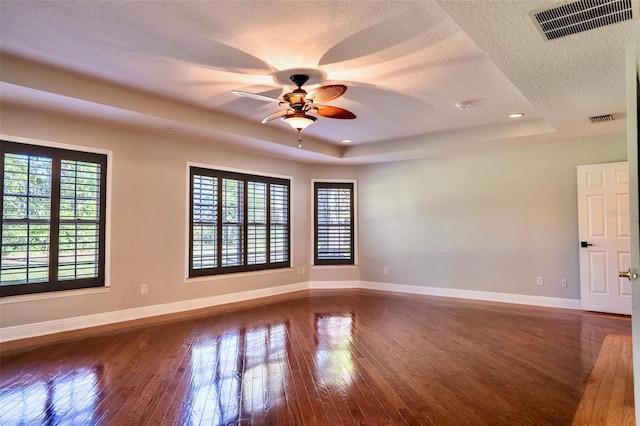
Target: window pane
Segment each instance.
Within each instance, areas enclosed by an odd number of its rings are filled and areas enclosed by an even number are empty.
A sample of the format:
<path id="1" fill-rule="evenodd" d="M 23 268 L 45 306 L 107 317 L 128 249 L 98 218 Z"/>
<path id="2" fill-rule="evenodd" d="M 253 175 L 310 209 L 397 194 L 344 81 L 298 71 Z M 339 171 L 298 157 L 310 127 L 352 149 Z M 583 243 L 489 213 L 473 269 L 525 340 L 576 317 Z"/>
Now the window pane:
<path id="1" fill-rule="evenodd" d="M 9 285 L 46 282 L 49 278 L 50 224 L 24 223 L 4 223 L 2 235 L 2 267 L 0 271 L 0 285 Z"/>
<path id="2" fill-rule="evenodd" d="M 69 219 L 79 219 L 85 221 L 99 222 L 100 190 L 100 164 L 66 160 L 62 160 L 61 165 L 60 210 L 60 216 L 62 220 Z"/>
<path id="3" fill-rule="evenodd" d="M 3 205 L 2 218 L 3 222 L 0 276 L 0 285 L 10 285 L 43 282 L 47 282 L 49 277 L 50 222 L 52 158 L 6 153 L 3 158 L 4 164 Z"/>
<path id="4" fill-rule="evenodd" d="M 353 263 L 353 184 L 328 184 L 316 183 L 316 261 L 327 261 L 323 263 Z"/>
<path id="5" fill-rule="evenodd" d="M 196 269 L 217 267 L 217 217 L 218 201 L 218 179 L 214 177 L 194 175 L 192 191 L 193 205 L 192 218 L 193 222 L 192 237 L 192 267 Z"/>
<path id="6" fill-rule="evenodd" d="M 261 264 L 266 263 L 267 245 L 267 238 L 266 225 L 253 225 L 249 224 L 247 229 L 248 235 L 248 249 L 247 264 Z"/>
<path id="7" fill-rule="evenodd" d="M 289 203 L 288 198 L 288 186 L 277 184 L 270 184 L 270 191 L 270 260 L 272 262 L 285 262 L 289 260 L 289 243 L 288 239 L 289 235 L 288 210 Z"/>
<path id="8" fill-rule="evenodd" d="M 267 216 L 267 184 L 263 182 L 247 182 L 248 200 L 248 223 L 255 223 L 266 224 Z"/>
<path id="9" fill-rule="evenodd" d="M 4 168 L 5 166 L 3 193 L 3 219 L 50 219 L 52 162 L 51 158 L 6 153 L 4 157 Z"/>
<path id="10" fill-rule="evenodd" d="M 287 226 L 283 225 L 271 225 L 270 230 L 271 234 L 270 236 L 271 254 L 270 256 L 271 262 L 284 262 L 288 260 L 288 230 Z"/>
<path id="11" fill-rule="evenodd" d="M 58 260 L 58 280 L 66 280 L 97 277 L 99 273 L 100 236 L 99 232 L 100 210 L 100 196 L 101 168 L 100 164 L 68 160 L 61 160 L 60 197 L 59 253 Z"/>
<path id="12" fill-rule="evenodd" d="M 222 267 L 242 265 L 243 260 L 242 240 L 244 238 L 242 233 L 244 220 L 243 219 L 243 192 L 244 182 L 238 180 L 223 178 L 222 183 L 222 213 L 223 217 L 222 230 Z"/>
<path id="13" fill-rule="evenodd" d="M 66 223 L 60 223 L 59 246 L 58 276 L 59 280 L 66 280 L 84 278 L 97 277 L 99 272 L 99 224 Z"/>

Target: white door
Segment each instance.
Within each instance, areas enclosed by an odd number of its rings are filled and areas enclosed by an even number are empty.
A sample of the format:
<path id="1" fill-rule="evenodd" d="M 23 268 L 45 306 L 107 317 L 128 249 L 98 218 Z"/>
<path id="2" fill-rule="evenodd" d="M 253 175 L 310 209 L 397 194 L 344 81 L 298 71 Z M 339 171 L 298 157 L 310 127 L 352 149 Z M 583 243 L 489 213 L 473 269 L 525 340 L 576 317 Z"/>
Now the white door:
<path id="1" fill-rule="evenodd" d="M 632 310 L 631 287 L 630 279 L 619 277 L 619 271 L 627 271 L 630 266 L 629 174 L 627 161 L 623 162 L 578 166 L 578 196 L 581 294 L 582 308 L 586 310 L 630 315 Z"/>

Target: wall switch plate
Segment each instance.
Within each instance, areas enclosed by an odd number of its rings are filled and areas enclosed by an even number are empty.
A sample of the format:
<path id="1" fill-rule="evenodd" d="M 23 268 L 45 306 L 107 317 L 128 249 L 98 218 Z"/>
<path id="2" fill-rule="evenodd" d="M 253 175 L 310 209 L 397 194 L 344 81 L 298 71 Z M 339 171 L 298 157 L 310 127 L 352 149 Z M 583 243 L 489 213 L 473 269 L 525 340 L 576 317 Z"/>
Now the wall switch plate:
<path id="1" fill-rule="evenodd" d="M 148 292 L 148 288 L 147 284 L 143 284 L 140 286 L 140 290 L 141 294 L 147 294 Z"/>
<path id="2" fill-rule="evenodd" d="M 544 284 L 543 277 L 538 276 L 536 279 L 536 285 L 539 286 L 543 286 Z"/>
<path id="3" fill-rule="evenodd" d="M 383 269 L 383 274 L 386 275 L 388 274 L 388 267 L 385 266 Z"/>
<path id="4" fill-rule="evenodd" d="M 562 279 L 560 285 L 562 286 L 560 287 L 566 288 L 568 287 L 568 283 L 567 279 Z"/>

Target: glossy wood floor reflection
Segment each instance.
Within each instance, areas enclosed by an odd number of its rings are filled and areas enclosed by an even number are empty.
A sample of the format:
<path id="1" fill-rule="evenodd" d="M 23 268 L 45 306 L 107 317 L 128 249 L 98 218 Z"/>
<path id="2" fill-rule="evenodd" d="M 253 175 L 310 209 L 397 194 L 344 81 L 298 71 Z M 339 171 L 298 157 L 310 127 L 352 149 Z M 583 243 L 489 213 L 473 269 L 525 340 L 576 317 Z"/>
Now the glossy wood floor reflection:
<path id="1" fill-rule="evenodd" d="M 573 422 L 573 426 L 609 425 L 614 426 L 635 426 L 633 377 L 632 370 L 632 341 L 631 336 L 607 335 L 604 341 L 584 392 Z"/>
<path id="2" fill-rule="evenodd" d="M 338 292 L 320 291 L 300 293 L 290 299 L 209 315 L 54 344 L 22 352 L 5 354 L 0 361 L 0 424 L 201 425 L 523 425 L 571 425 L 606 334 L 631 336 L 630 318 L 604 316 L 575 311 L 409 295 L 388 294 L 355 290 Z"/>

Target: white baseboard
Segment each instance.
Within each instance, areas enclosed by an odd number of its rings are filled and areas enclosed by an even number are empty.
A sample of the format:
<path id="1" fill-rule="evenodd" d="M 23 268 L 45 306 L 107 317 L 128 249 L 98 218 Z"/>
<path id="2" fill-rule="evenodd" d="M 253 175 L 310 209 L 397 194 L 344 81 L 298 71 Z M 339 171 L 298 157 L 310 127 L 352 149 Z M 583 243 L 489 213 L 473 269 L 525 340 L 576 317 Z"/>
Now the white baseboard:
<path id="1" fill-rule="evenodd" d="M 309 281 L 308 284 L 308 289 L 351 289 L 360 288 L 360 281 Z"/>
<path id="2" fill-rule="evenodd" d="M 467 299 L 498 302 L 519 304 L 580 310 L 582 309 L 581 300 L 527 295 L 479 291 L 447 288 L 385 283 L 361 281 L 360 288 L 366 289 L 405 293 Z"/>
<path id="3" fill-rule="evenodd" d="M 362 281 L 311 281 L 287 285 L 196 299 L 129 309 L 17 326 L 0 328 L 0 343 L 57 333 L 169 314 L 278 295 L 309 289 L 353 289 L 358 288 L 392 292 L 468 299 L 560 308 L 573 309 L 581 309 L 581 300 L 524 295 L 421 286 L 408 285 Z"/>
<path id="4" fill-rule="evenodd" d="M 17 326 L 0 328 L 0 343 L 57 333 L 122 322 L 157 316 L 182 312 L 221 305 L 288 293 L 298 291 L 305 290 L 309 287 L 306 282 L 293 284 L 202 298 L 170 303 L 95 314 Z"/>

